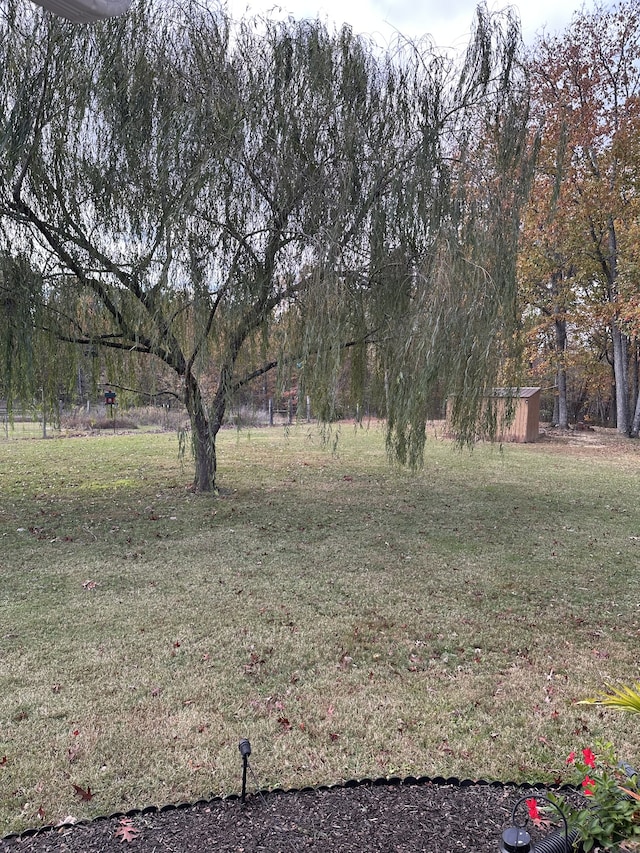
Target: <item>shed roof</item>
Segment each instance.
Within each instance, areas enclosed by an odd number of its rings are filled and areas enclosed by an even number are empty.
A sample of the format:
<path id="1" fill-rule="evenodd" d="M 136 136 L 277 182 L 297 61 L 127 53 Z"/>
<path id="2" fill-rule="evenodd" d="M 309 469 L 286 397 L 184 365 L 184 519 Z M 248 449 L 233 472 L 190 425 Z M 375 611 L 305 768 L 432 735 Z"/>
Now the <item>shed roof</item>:
<path id="1" fill-rule="evenodd" d="M 496 388 L 491 391 L 491 396 L 498 397 L 506 397 L 526 399 L 532 397 L 541 390 L 540 387 L 524 387 L 520 388 Z"/>

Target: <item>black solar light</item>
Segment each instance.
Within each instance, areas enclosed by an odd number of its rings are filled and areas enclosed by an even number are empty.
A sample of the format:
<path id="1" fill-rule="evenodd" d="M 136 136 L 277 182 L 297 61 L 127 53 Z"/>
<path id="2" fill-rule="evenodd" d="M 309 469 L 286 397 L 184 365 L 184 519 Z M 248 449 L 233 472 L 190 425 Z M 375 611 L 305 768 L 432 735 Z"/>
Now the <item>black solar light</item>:
<path id="1" fill-rule="evenodd" d="M 244 803 L 246 798 L 246 781 L 248 762 L 248 758 L 251 754 L 251 746 L 248 739 L 244 739 L 239 742 L 239 746 L 238 746 L 243 762 L 243 768 L 242 785 L 241 802 Z"/>
<path id="2" fill-rule="evenodd" d="M 511 817 L 512 825 L 503 831 L 499 847 L 499 853 L 572 853 L 573 843 L 579 835 L 575 830 L 569 833 L 567 821 L 559 807 L 545 796 L 533 793 L 519 799 L 513 807 Z M 518 823 L 516 818 L 518 810 L 525 803 L 529 806 L 532 800 L 536 802 L 543 802 L 553 807 L 559 813 L 563 826 L 563 830 L 551 833 L 540 840 L 534 843 L 525 827 L 529 817 L 525 817 L 524 823 Z"/>
<path id="3" fill-rule="evenodd" d="M 514 851 L 521 851 L 521 853 L 528 853 L 531 849 L 531 836 L 525 829 L 514 825 L 506 829 L 502 834 L 501 840 L 499 848 L 500 853 L 514 853 Z"/>

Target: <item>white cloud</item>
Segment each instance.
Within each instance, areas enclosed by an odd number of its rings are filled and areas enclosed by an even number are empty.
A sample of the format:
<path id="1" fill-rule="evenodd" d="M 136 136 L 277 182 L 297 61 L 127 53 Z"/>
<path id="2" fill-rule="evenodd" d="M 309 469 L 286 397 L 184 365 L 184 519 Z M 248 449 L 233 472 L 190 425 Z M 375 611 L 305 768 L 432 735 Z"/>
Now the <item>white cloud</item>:
<path id="1" fill-rule="evenodd" d="M 277 3 L 272 0 L 227 0 L 227 8 L 236 19 L 244 15 L 263 14 L 277 18 L 283 18 L 290 14 L 295 18 L 320 18 L 334 24 L 349 23 L 357 33 L 368 33 L 387 42 L 395 31 L 413 38 L 430 33 L 438 46 L 464 47 L 468 41 L 477 4 L 476 0 L 356 0 L 286 0 Z M 537 33 L 544 29 L 551 33 L 560 31 L 569 24 L 574 11 L 582 5 L 580 0 L 538 0 L 534 3 L 524 0 L 520 3 L 511 4 L 519 13 L 526 43 L 532 43 Z M 488 3 L 491 11 L 504 9 L 510 3 Z"/>

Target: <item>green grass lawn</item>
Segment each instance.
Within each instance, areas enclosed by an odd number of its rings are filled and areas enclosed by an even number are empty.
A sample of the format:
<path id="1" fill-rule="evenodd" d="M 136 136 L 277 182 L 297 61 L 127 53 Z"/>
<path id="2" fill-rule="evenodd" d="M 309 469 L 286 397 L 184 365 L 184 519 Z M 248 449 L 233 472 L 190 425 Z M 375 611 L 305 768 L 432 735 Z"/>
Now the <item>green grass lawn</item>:
<path id="1" fill-rule="evenodd" d="M 0 442 L 0 835 L 70 816 L 81 817 L 238 791 L 241 782 L 240 738 L 252 740 L 252 765 L 261 787 L 298 787 L 365 777 L 414 774 L 521 780 L 554 779 L 570 749 L 612 739 L 629 761 L 639 758 L 637 719 L 575 704 L 610 682 L 638 680 L 640 517 L 638 510 L 640 445 L 511 445 L 460 452 L 438 437 L 428 442 L 425 469 L 416 475 L 387 465 L 382 430 L 341 426 L 324 444 L 314 426 L 222 434 L 219 445 L 220 497 L 195 496 L 189 489 L 191 467 L 179 461 L 177 437 L 152 433 Z M 94 795 L 82 801 L 74 784 Z"/>

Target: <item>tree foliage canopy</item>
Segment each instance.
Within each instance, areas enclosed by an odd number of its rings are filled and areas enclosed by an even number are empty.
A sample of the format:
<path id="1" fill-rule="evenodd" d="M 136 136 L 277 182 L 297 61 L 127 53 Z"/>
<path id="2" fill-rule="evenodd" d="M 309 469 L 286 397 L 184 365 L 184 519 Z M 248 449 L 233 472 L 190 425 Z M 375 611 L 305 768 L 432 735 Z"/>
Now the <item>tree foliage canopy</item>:
<path id="1" fill-rule="evenodd" d="M 638 190 L 640 183 L 640 13 L 637 3 L 625 0 L 612 6 L 597 4 L 592 11 L 578 12 L 565 32 L 554 37 L 542 37 L 531 55 L 532 94 L 535 114 L 545 117 L 541 131 L 541 158 L 526 221 L 522 258 L 523 281 L 547 296 L 548 318 L 564 317 L 585 339 L 597 332 L 610 343 L 598 347 L 610 352 L 614 371 L 618 431 L 637 434 L 640 427 L 640 403 L 637 392 L 638 332 Z"/>
<path id="2" fill-rule="evenodd" d="M 390 451 L 404 462 L 421 463 L 427 399 L 434 386 L 455 397 L 454 422 L 463 438 L 471 438 L 485 411 L 482 395 L 494 383 L 517 326 L 515 260 L 520 207 L 525 199 L 532 154 L 527 142 L 528 80 L 521 61 L 519 27 L 510 13 L 495 19 L 480 6 L 473 40 L 460 68 L 428 46 L 401 41 L 385 55 L 347 28 L 331 33 L 319 22 L 230 21 L 196 2 L 138 2 L 124 18 L 79 28 L 10 0 L 0 4 L 0 198 L 4 359 L 2 384 L 10 396 L 44 379 L 24 367 L 35 344 L 61 354 L 61 345 L 107 354 L 112 375 L 138 356 L 155 359 L 174 376 L 191 418 L 198 489 L 210 490 L 215 484 L 215 438 L 233 393 L 263 373 L 299 364 L 300 380 L 331 418 L 332 389 L 347 359 L 360 386 L 371 375 L 385 404 Z M 73 356 L 63 359 L 73 373 Z"/>

